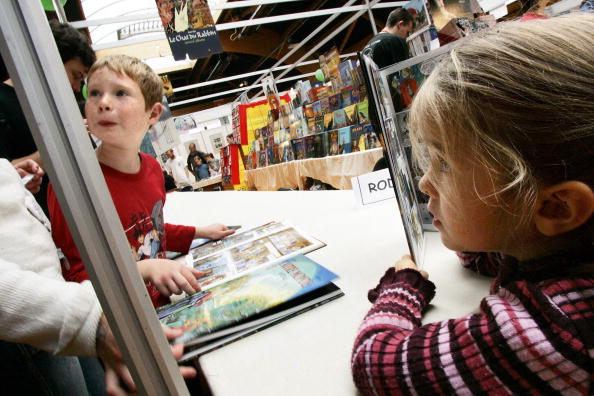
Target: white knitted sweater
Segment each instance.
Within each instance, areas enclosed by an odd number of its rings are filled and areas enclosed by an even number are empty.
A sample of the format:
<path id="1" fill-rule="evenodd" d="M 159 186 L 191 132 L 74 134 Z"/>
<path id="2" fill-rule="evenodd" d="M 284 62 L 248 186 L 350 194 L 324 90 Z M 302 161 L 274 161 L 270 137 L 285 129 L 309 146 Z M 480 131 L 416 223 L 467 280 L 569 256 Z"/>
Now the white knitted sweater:
<path id="1" fill-rule="evenodd" d="M 12 342 L 25 343 L 56 354 L 65 355 L 94 356 L 96 331 L 102 311 L 90 282 L 77 283 L 67 282 L 63 279 L 56 249 L 48 229 L 49 223 L 33 197 L 23 186 L 17 173 L 8 161 L 0 158 L 0 339 Z"/>

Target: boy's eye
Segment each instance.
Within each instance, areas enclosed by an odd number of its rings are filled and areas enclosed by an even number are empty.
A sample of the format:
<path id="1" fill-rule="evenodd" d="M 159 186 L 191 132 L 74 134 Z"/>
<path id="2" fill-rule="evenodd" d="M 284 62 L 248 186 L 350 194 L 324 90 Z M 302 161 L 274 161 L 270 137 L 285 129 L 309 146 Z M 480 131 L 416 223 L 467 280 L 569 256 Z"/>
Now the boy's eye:
<path id="1" fill-rule="evenodd" d="M 127 96 L 127 92 L 123 90 L 119 90 L 116 92 L 116 96 Z"/>

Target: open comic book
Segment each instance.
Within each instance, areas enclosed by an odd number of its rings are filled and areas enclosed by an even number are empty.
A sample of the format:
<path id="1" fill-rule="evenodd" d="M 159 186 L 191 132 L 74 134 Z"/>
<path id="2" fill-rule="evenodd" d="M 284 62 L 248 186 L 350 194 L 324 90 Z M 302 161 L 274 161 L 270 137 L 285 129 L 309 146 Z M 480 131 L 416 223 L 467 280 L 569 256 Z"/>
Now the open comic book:
<path id="1" fill-rule="evenodd" d="M 176 342 L 184 342 L 191 350 L 183 357 L 182 361 L 219 347 L 240 338 L 342 296 L 342 291 L 330 281 L 338 278 L 335 274 L 303 255 L 298 255 L 291 258 L 286 258 L 275 264 L 264 266 L 188 297 L 175 303 L 158 308 L 157 313 L 162 323 L 171 327 L 181 327 L 187 330 Z"/>
<path id="2" fill-rule="evenodd" d="M 424 248 L 424 231 L 436 230 L 432 224 L 432 217 L 427 208 L 428 199 L 418 188 L 418 182 L 422 176 L 413 157 L 407 122 L 409 110 L 414 97 L 425 80 L 443 57 L 448 56 L 451 44 L 384 68 L 380 70 L 370 57 L 364 54 L 360 54 L 365 83 L 374 113 L 372 117 L 376 122 L 381 133 L 380 137 L 388 164 L 411 254 L 417 264 L 422 267 Z"/>
<path id="3" fill-rule="evenodd" d="M 274 221 L 260 226 L 237 233 L 219 241 L 212 241 L 189 251 L 187 258 L 191 266 L 205 274 L 197 279 L 202 289 L 205 290 L 229 280 L 245 274 L 258 268 L 276 263 L 299 254 L 304 254 L 325 246 L 325 244 L 312 237 L 305 234 L 292 226 L 281 222 Z"/>

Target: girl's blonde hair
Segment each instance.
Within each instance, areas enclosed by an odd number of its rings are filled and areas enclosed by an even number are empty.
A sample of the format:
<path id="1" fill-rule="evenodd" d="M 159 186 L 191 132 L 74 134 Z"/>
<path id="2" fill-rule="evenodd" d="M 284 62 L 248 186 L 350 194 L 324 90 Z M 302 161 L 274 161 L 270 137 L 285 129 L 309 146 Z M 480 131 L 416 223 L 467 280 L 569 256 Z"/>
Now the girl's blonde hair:
<path id="1" fill-rule="evenodd" d="M 125 55 L 109 55 L 100 58 L 93 64 L 88 73 L 87 80 L 89 81 L 94 73 L 99 69 L 106 68 L 116 73 L 122 74 L 128 77 L 137 83 L 142 93 L 145 103 L 145 109 L 148 110 L 156 103 L 161 103 L 163 92 L 163 87 L 161 78 L 146 64 L 141 60 L 137 58 Z"/>
<path id="2" fill-rule="evenodd" d="M 473 35 L 461 41 L 437 67 L 424 83 L 414 100 L 409 118 L 413 147 L 417 158 L 422 158 L 421 142 L 431 137 L 442 145 L 446 162 L 459 163 L 461 157 L 471 158 L 489 171 L 497 186 L 496 195 L 519 215 L 535 205 L 539 188 L 568 180 L 580 180 L 594 187 L 594 14 L 577 13 L 551 19 L 501 23 L 491 30 Z"/>

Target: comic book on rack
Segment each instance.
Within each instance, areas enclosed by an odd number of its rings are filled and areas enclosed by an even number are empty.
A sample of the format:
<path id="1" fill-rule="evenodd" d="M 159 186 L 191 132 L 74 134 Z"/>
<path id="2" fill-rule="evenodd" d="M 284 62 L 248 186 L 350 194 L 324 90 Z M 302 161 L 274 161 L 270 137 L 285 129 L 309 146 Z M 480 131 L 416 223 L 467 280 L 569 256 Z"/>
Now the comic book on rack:
<path id="1" fill-rule="evenodd" d="M 341 128 L 338 131 L 338 143 L 339 149 L 338 147 L 339 154 L 346 154 L 351 152 L 351 139 L 350 132 L 351 128 L 352 127 L 349 126 Z"/>
<path id="2" fill-rule="evenodd" d="M 200 292 L 158 309 L 156 313 L 163 324 L 173 327 L 181 327 L 187 330 L 176 342 L 183 342 L 188 346 L 198 348 L 186 354 L 185 358 L 202 353 L 288 318 L 340 297 L 344 293 L 331 282 L 338 276 L 302 254 L 326 245 L 285 223 L 274 221 L 263 225 L 240 232 L 220 241 L 206 243 L 190 251 L 188 258 L 197 269 L 205 272 L 205 276 L 198 279 L 202 288 Z"/>
<path id="3" fill-rule="evenodd" d="M 351 152 L 355 152 L 364 151 L 367 149 L 366 144 L 366 140 L 365 131 L 363 125 L 354 125 L 350 127 L 351 151 Z"/>
<path id="4" fill-rule="evenodd" d="M 306 158 L 305 140 L 302 136 L 301 138 L 293 139 L 292 138 L 291 142 L 294 160 L 302 160 Z"/>

